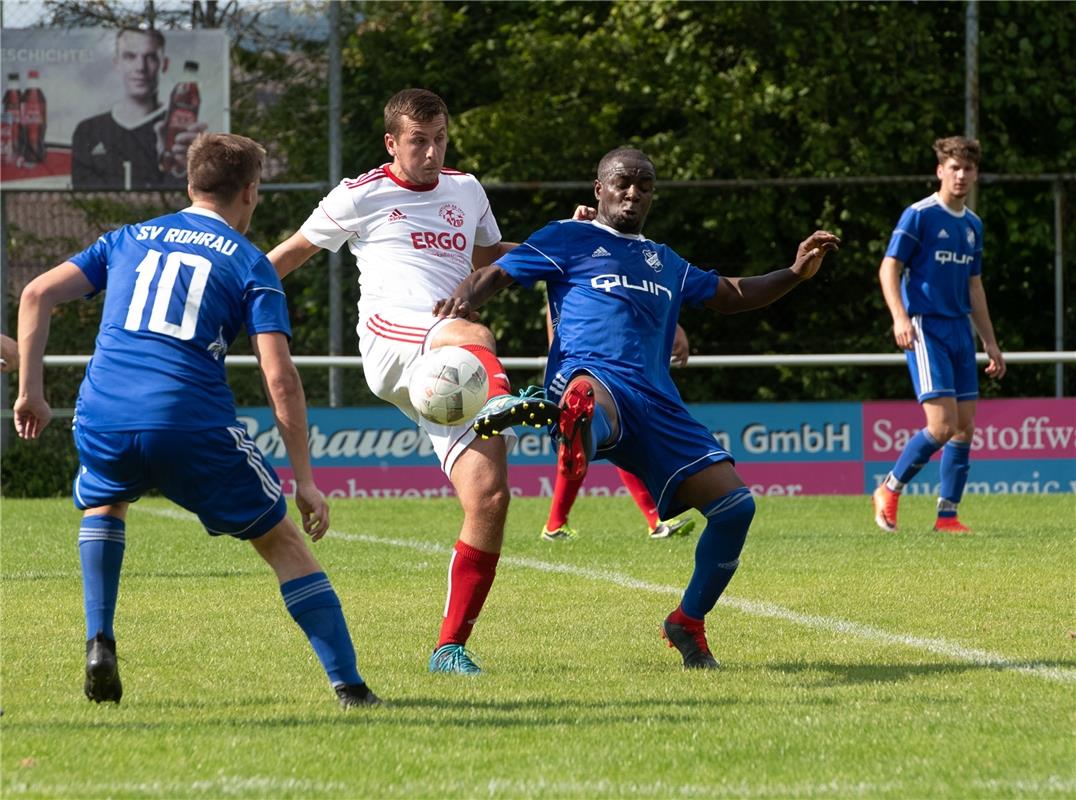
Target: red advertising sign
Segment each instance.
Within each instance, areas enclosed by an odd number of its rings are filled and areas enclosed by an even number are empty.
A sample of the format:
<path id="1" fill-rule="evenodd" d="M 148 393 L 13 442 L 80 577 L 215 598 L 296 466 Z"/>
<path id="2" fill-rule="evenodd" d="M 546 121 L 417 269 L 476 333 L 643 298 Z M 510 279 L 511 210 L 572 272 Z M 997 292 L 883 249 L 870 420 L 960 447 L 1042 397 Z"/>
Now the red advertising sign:
<path id="1" fill-rule="evenodd" d="M 228 132 L 229 59 L 227 38 L 224 30 L 181 30 L 55 29 L 3 29 L 1 82 L 4 109 L 0 126 L 0 182 L 3 188 L 101 190 L 124 189 L 181 189 L 186 187 L 185 152 L 191 140 L 201 130 Z"/>

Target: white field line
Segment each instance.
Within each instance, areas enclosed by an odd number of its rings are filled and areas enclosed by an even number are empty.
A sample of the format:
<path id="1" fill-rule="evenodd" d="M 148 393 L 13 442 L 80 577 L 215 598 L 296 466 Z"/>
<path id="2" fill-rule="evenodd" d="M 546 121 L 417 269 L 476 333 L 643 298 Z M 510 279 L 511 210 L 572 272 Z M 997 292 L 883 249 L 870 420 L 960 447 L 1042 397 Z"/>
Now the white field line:
<path id="1" fill-rule="evenodd" d="M 772 603 L 743 599 L 725 595 L 719 602 L 724 605 L 754 616 L 767 617 L 829 632 L 853 636 L 864 640 L 919 649 L 959 661 L 1032 675 L 1057 683 L 1076 683 L 1076 670 L 1037 664 L 1021 663 L 1002 655 L 967 647 L 942 639 L 894 633 L 867 625 L 837 618 L 797 612 Z M 648 582 L 615 572 L 548 562 L 524 557 L 502 556 L 499 563 L 553 573 L 566 574 L 616 585 L 635 590 L 680 596 L 683 588 Z M 401 547 L 432 553 L 449 553 L 449 547 L 361 534 L 347 534 L 332 530 L 329 535 L 343 540 Z"/>
<path id="2" fill-rule="evenodd" d="M 901 646 L 925 651 L 961 662 L 1034 676 L 1055 683 L 1076 684 L 1076 669 L 1058 667 L 1042 664 L 1021 662 L 1000 654 L 967 647 L 944 639 L 889 632 L 872 626 L 838 618 L 797 612 L 775 604 L 725 595 L 720 599 L 721 604 L 750 615 L 775 619 L 831 633 L 835 633 L 892 646 Z M 683 587 L 663 585 L 641 580 L 616 572 L 556 563 L 518 556 L 502 556 L 499 563 L 546 572 L 571 575 L 636 590 L 680 597 Z M 426 553 L 448 555 L 452 549 L 442 545 L 363 534 L 351 534 L 331 529 L 328 535 L 341 540 L 402 548 Z M 149 513 L 180 519 L 194 519 L 193 515 L 175 510 L 142 508 Z"/>

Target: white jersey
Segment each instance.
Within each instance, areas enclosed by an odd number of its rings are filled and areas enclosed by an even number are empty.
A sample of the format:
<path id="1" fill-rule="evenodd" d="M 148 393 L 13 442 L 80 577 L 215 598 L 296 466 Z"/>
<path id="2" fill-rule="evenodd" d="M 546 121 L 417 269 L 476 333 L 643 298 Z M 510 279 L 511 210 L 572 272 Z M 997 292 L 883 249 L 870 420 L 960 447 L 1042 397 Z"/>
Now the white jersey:
<path id="1" fill-rule="evenodd" d="M 437 184 L 422 186 L 406 183 L 392 174 L 387 163 L 355 179 L 345 179 L 325 197 L 299 230 L 311 243 L 336 252 L 345 241 L 357 260 L 361 293 L 359 303 L 360 320 L 391 307 L 431 312 L 436 300 L 447 297 L 472 270 L 473 247 L 497 244 L 502 237 L 482 186 L 474 176 L 443 167 Z"/>

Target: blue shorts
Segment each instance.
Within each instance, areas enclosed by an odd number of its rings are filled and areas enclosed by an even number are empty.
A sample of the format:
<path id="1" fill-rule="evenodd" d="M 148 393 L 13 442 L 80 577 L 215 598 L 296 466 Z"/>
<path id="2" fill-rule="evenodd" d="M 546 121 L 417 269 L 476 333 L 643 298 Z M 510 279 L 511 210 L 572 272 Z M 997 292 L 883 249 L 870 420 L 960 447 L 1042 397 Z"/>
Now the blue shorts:
<path id="1" fill-rule="evenodd" d="M 712 432 L 693 417 L 680 398 L 652 392 L 643 392 L 608 371 L 589 366 L 576 370 L 569 378 L 584 372 L 603 385 L 612 397 L 616 407 L 620 430 L 618 438 L 610 445 L 598 449 L 594 459 L 605 459 L 642 479 L 656 504 L 660 518 L 666 519 L 687 510 L 687 505 L 676 500 L 677 489 L 685 479 L 713 464 L 725 461 L 734 462 L 732 456 L 718 444 Z M 556 385 L 566 387 L 569 380 L 557 380 Z M 551 398 L 559 402 L 560 397 L 551 392 Z"/>
<path id="2" fill-rule="evenodd" d="M 940 397 L 955 397 L 957 401 L 975 400 L 979 397 L 975 341 L 970 321 L 967 317 L 954 318 L 922 315 L 914 315 L 911 320 L 917 336 L 914 348 L 905 353 L 918 402 Z"/>
<path id="3" fill-rule="evenodd" d="M 81 464 L 73 485 L 73 503 L 82 510 L 124 502 L 134 502 L 149 489 L 156 489 L 177 504 L 197 515 L 209 534 L 232 536 L 239 539 L 254 539 L 266 533 L 283 519 L 287 510 L 279 478 L 241 426 L 195 431 L 161 430 L 102 432 L 87 429 L 75 423 L 74 438 Z"/>

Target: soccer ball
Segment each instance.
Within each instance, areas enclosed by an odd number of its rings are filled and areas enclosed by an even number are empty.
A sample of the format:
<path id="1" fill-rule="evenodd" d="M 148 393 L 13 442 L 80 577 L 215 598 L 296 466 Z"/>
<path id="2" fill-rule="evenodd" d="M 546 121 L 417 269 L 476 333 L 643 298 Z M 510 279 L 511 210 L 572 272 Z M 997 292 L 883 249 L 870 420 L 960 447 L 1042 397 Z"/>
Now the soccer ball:
<path id="1" fill-rule="evenodd" d="M 447 346 L 434 349 L 420 357 L 413 368 L 408 385 L 411 404 L 425 419 L 443 425 L 453 425 L 465 422 L 473 418 L 487 401 L 489 382 L 487 372 L 476 357 L 470 352 L 458 346 Z"/>

